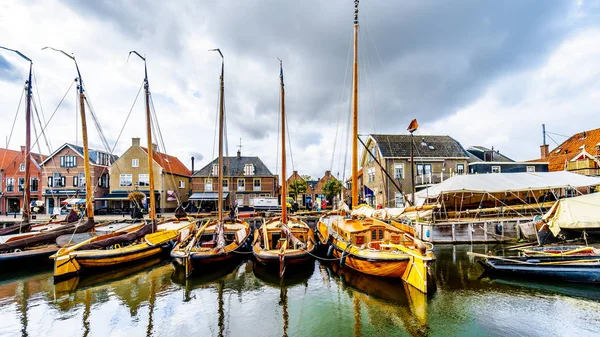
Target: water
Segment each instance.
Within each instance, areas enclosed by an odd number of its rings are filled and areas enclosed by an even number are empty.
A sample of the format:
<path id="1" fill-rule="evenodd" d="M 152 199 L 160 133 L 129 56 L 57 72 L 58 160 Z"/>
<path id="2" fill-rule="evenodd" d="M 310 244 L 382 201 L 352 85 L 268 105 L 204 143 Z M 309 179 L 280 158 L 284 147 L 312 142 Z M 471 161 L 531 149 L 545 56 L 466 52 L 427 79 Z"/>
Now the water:
<path id="1" fill-rule="evenodd" d="M 385 281 L 317 262 L 302 270 L 288 270 L 286 281 L 280 282 L 275 271 L 266 270 L 248 260 L 216 272 L 186 281 L 167 261 L 152 260 L 138 266 L 54 286 L 51 270 L 31 271 L 17 275 L 4 275 L 0 280 L 0 336 L 331 336 L 598 336 L 600 331 L 600 287 L 529 282 L 522 280 L 494 280 L 481 276 L 482 268 L 466 255 L 466 251 L 485 252 L 492 246 L 436 246 L 437 261 L 431 270 L 438 289 L 427 297 L 400 282 Z"/>

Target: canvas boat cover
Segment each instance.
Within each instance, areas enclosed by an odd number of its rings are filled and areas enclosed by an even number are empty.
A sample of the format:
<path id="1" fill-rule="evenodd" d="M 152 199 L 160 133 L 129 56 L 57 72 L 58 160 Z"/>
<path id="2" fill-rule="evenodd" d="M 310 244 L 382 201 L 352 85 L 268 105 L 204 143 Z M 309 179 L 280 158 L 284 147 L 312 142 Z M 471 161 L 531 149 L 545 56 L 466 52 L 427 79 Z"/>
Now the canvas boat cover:
<path id="1" fill-rule="evenodd" d="M 559 200 L 543 217 L 544 221 L 548 224 L 550 229 L 556 237 L 562 229 L 574 230 L 595 229 L 600 229 L 600 192 L 591 194 Z"/>
<path id="2" fill-rule="evenodd" d="M 600 185 L 600 177 L 590 177 L 565 171 L 559 171 L 557 172 L 532 172 L 510 173 L 502 173 L 467 175 L 457 175 L 447 179 L 443 182 L 416 193 L 415 195 L 416 205 L 423 205 L 427 199 L 436 199 L 439 195 L 444 194 L 465 192 L 482 193 L 495 193 L 555 189 L 559 188 L 596 186 Z"/>

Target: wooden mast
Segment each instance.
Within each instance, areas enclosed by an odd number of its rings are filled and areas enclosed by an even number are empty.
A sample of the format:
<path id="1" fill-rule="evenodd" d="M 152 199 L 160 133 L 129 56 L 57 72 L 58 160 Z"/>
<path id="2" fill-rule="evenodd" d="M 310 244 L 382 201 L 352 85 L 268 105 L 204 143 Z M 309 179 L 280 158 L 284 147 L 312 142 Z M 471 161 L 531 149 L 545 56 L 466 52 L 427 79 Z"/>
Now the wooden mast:
<path id="1" fill-rule="evenodd" d="M 355 0 L 354 29 L 353 64 L 352 100 L 352 114 L 353 118 L 352 123 L 352 196 L 352 208 L 358 207 L 358 127 L 358 27 L 358 10 L 359 0 Z"/>
<path id="2" fill-rule="evenodd" d="M 224 59 L 223 55 L 219 49 L 214 49 L 210 51 L 217 51 L 222 58 L 222 65 L 220 79 L 219 109 L 219 146 L 218 169 L 218 221 L 221 227 L 223 225 L 222 223 L 223 219 L 223 191 L 222 187 L 223 177 L 223 141 L 224 119 Z"/>
<path id="3" fill-rule="evenodd" d="M 79 91 L 80 115 L 81 119 L 84 162 L 84 172 L 86 184 L 86 212 L 88 219 L 93 220 L 94 215 L 92 189 L 92 184 L 90 171 L 89 156 L 87 133 L 87 129 L 85 109 L 85 97 L 84 93 L 83 82 L 77 62 L 74 56 L 67 53 L 61 50 L 50 47 L 45 47 L 41 49 L 49 48 L 59 52 L 70 58 L 74 61 L 78 75 L 77 81 L 79 82 L 78 91 Z"/>
<path id="4" fill-rule="evenodd" d="M 281 159 L 282 163 L 281 172 L 282 185 L 281 190 L 281 196 L 282 218 L 281 220 L 283 224 L 287 224 L 287 206 L 286 197 L 287 193 L 286 178 L 286 159 L 285 126 L 285 94 L 282 63 L 280 59 L 280 70 L 281 104 L 281 140 L 282 144 Z"/>
<path id="5" fill-rule="evenodd" d="M 155 228 L 156 210 L 156 204 L 154 179 L 153 160 L 153 153 L 152 132 L 151 125 L 152 121 L 151 116 L 149 99 L 150 99 L 149 83 L 148 79 L 146 62 L 146 58 L 142 56 L 136 51 L 130 51 L 129 55 L 133 53 L 140 57 L 144 62 L 145 73 L 144 82 L 145 95 L 146 115 L 146 125 L 148 153 L 148 157 L 147 161 L 149 180 L 149 210 L 148 210 L 150 219 L 153 223 L 153 232 Z"/>
<path id="6" fill-rule="evenodd" d="M 30 179 L 31 175 L 30 171 L 31 167 L 31 119 L 32 77 L 32 60 L 27 57 L 18 51 L 0 46 L 0 49 L 2 49 L 14 52 L 26 60 L 30 62 L 29 74 L 26 83 L 27 96 L 26 99 L 26 132 L 25 136 L 26 140 L 25 149 L 25 180 L 23 186 L 24 194 L 23 205 L 22 222 L 25 223 L 29 222 L 30 218 Z"/>

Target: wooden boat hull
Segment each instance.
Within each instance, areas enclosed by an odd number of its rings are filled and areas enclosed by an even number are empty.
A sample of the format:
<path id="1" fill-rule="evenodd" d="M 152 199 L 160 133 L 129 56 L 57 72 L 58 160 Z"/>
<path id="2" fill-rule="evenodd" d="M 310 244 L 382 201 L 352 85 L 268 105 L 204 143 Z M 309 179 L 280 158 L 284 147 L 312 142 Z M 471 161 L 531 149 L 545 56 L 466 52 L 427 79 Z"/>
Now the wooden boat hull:
<path id="1" fill-rule="evenodd" d="M 495 275 L 501 275 L 518 277 L 533 278 L 548 280 L 556 280 L 569 282 L 590 283 L 600 283 L 600 257 L 596 256 L 594 261 L 593 259 L 588 262 L 568 262 L 554 265 L 531 263 L 533 264 L 526 264 L 492 259 L 490 258 L 477 261 L 483 266 L 486 271 Z"/>
<path id="2" fill-rule="evenodd" d="M 264 250 L 259 247 L 258 248 L 256 244 L 253 248 L 253 254 L 256 259 L 261 263 L 267 265 L 275 265 L 279 266 L 280 262 L 280 257 L 279 250 Z M 311 261 L 313 258 L 310 251 L 302 250 L 295 249 L 293 250 L 288 250 L 283 254 L 285 261 L 285 265 L 297 265 L 304 264 Z"/>
<path id="3" fill-rule="evenodd" d="M 75 250 L 61 254 L 61 251 L 54 257 L 55 261 L 54 274 L 55 282 L 75 276 L 85 270 L 91 270 L 119 266 L 156 256 L 166 251 L 172 247 L 171 242 L 178 237 L 178 231 L 173 230 L 171 231 L 164 231 L 146 235 L 143 242 L 124 247 L 116 247 L 115 249 L 81 250 Z"/>
<path id="4" fill-rule="evenodd" d="M 24 266 L 45 266 L 47 267 L 52 265 L 49 256 L 55 254 L 59 249 L 59 245 L 49 245 L 47 246 L 41 247 L 18 252 L 0 254 L 0 266 L 2 270 L 8 270 L 13 267 L 17 268 L 21 268 Z"/>
<path id="5" fill-rule="evenodd" d="M 410 257 L 404 257 L 396 259 L 384 259 L 363 254 L 360 255 L 348 254 L 344 257 L 344 261 L 339 263 L 356 271 L 370 275 L 381 277 L 398 278 L 402 278 L 410 261 Z M 342 256 L 344 255 L 344 251 L 338 247 L 334 245 L 333 256 L 339 259 L 342 261 Z"/>

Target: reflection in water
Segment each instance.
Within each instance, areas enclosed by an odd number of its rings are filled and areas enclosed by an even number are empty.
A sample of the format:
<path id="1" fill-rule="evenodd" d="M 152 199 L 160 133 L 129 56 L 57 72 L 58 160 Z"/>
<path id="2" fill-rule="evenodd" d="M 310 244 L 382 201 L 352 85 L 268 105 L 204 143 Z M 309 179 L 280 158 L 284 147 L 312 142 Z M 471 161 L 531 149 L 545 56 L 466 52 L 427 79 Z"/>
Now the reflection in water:
<path id="1" fill-rule="evenodd" d="M 76 282 L 54 285 L 51 271 L 21 275 L 4 276 L 0 284 L 0 336 L 146 336 L 283 336 L 357 336 L 542 335 L 592 335 L 600 328 L 600 287 L 562 284 L 544 284 L 525 280 L 491 279 L 482 275 L 482 268 L 465 254 L 470 250 L 483 253 L 495 247 L 479 246 L 436 246 L 437 261 L 432 265 L 432 272 L 439 289 L 428 297 L 400 281 L 377 278 L 341 268 L 336 264 L 326 265 L 316 262 L 308 267 L 287 271 L 284 279 L 280 279 L 276 271 L 267 270 L 262 265 L 247 261 L 214 270 L 206 270 L 187 280 L 167 261 L 149 261 L 143 266 L 134 266 L 109 273 L 80 278 Z"/>

